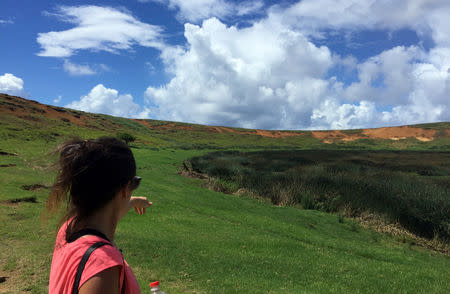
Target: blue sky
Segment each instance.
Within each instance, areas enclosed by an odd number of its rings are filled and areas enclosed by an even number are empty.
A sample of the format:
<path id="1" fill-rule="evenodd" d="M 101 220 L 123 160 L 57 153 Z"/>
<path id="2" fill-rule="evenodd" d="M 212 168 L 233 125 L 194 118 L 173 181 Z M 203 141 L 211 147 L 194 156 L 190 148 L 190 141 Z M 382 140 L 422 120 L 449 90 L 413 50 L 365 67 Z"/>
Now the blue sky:
<path id="1" fill-rule="evenodd" d="M 450 3 L 443 0 L 389 1 L 313 0 L 292 1 L 160 0 L 95 1 L 40 1 L 2 0 L 0 7 L 0 92 L 17 95 L 49 104 L 125 117 L 146 118 L 240 127 L 271 129 L 339 129 L 377 127 L 450 120 Z"/>

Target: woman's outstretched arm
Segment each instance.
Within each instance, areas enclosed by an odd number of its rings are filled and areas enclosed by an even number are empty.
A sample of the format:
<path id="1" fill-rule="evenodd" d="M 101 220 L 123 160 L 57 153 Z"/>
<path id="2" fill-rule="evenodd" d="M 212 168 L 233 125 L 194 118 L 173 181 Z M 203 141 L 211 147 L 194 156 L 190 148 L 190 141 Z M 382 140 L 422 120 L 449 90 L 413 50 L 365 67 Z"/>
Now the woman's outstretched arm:
<path id="1" fill-rule="evenodd" d="M 146 210 L 146 208 L 152 205 L 152 202 L 149 202 L 146 197 L 131 197 L 129 202 L 128 205 L 128 210 L 134 207 L 135 212 L 141 215 L 145 214 Z"/>

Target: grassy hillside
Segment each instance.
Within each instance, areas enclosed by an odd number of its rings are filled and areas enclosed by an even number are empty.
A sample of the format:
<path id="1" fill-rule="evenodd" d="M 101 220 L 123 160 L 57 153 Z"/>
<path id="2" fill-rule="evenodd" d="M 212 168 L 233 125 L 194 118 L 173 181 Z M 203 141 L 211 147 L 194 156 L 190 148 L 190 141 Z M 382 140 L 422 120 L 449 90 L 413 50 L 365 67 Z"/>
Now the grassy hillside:
<path id="1" fill-rule="evenodd" d="M 325 143 L 306 132 L 300 136 L 277 138 L 252 134 L 212 131 L 212 127 L 168 122 L 144 121 L 152 126 L 146 126 L 142 122 L 51 107 L 0 95 L 0 179 L 0 277 L 6 277 L 5 281 L 0 283 L 0 293 L 46 293 L 58 216 L 53 217 L 45 226 L 39 220 L 55 173 L 46 167 L 53 159 L 47 153 L 70 135 L 92 138 L 102 135 L 114 135 L 120 131 L 130 132 L 138 138 L 132 149 L 138 163 L 138 174 L 143 178 L 141 187 L 134 194 L 147 196 L 154 203 L 146 216 L 137 216 L 131 211 L 118 226 L 116 240 L 134 271 L 144 293 L 149 290 L 148 283 L 160 279 L 163 290 L 171 293 L 444 293 L 450 286 L 450 261 L 448 257 L 415 246 L 407 240 L 395 238 L 365 229 L 352 220 L 313 210 L 303 210 L 293 207 L 280 207 L 249 198 L 215 192 L 203 188 L 201 180 L 183 177 L 177 174 L 183 161 L 218 149 L 255 150 L 268 147 L 325 148 L 400 148 L 400 141 L 374 140 L 373 146 L 364 141 Z M 449 141 L 445 136 L 429 142 L 405 139 L 406 145 L 401 147 L 442 150 Z M 191 131 L 180 128 L 190 126 Z M 245 132 L 252 130 L 234 130 Z"/>
<path id="2" fill-rule="evenodd" d="M 329 149 L 408 150 L 450 150 L 450 122 L 405 127 L 409 129 L 396 128 L 384 130 L 380 129 L 381 133 L 374 129 L 365 130 L 329 131 L 270 131 L 210 126 L 154 120 L 136 120 L 89 113 L 57 107 L 45 105 L 18 97 L 0 94 L 0 111 L 2 117 L 0 121 L 0 140 L 15 139 L 30 141 L 40 138 L 49 143 L 59 141 L 63 138 L 74 134 L 78 134 L 84 137 L 93 137 L 121 132 L 128 132 L 137 138 L 136 146 L 146 145 L 156 148 L 165 148 L 189 150 L 214 149 L 218 150 L 231 149 L 284 149 L 288 148 L 305 149 Z M 432 141 L 421 141 L 423 139 Z"/>

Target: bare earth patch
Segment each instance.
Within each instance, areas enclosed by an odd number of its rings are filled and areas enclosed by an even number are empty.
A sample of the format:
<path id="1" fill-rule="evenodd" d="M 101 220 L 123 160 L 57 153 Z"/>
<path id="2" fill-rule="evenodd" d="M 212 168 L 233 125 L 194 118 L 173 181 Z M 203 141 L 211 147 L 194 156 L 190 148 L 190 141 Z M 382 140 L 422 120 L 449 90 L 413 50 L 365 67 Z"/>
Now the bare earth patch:
<path id="1" fill-rule="evenodd" d="M 15 207 L 16 206 L 21 202 L 38 203 L 37 200 L 36 196 L 32 196 L 32 197 L 19 198 L 7 200 L 0 201 L 0 204 L 4 204 L 3 205 Z"/>
<path id="2" fill-rule="evenodd" d="M 48 118 L 80 126 L 91 128 L 100 128 L 91 123 L 97 121 L 104 128 L 109 128 L 113 126 L 108 121 L 105 125 L 105 120 L 101 121 L 98 117 L 92 117 L 92 115 L 75 110 L 60 107 L 45 105 L 33 100 L 28 100 L 20 97 L 7 95 L 8 94 L 0 94 L 0 113 L 9 114 L 29 121 L 38 122 L 42 120 L 42 118 Z M 18 155 L 16 154 L 2 154 L 5 155 Z"/>
<path id="3" fill-rule="evenodd" d="M 287 132 L 289 131 L 274 131 L 268 130 L 256 129 L 253 131 L 242 131 L 236 130 L 232 128 L 226 127 L 211 127 L 210 130 L 219 133 L 230 133 L 244 135 L 257 135 L 262 137 L 277 138 L 284 138 L 294 136 L 299 136 L 304 135 L 304 133 L 293 131 Z"/>
<path id="4" fill-rule="evenodd" d="M 19 287 L 24 285 L 23 284 L 23 280 L 22 282 L 21 277 L 23 274 L 23 268 L 22 270 L 20 266 L 15 266 L 14 269 L 8 270 L 3 270 L 3 268 L 7 265 L 2 261 L 0 261 L 0 293 L 23 293 Z M 7 260 L 6 258 L 2 260 Z"/>
<path id="5" fill-rule="evenodd" d="M 371 129 L 363 129 L 360 134 L 349 134 L 338 130 L 334 131 L 315 131 L 311 132 L 313 137 L 318 139 L 325 143 L 331 143 L 335 141 L 342 141 L 346 142 L 361 139 L 389 139 L 394 141 L 403 140 L 409 138 L 414 138 L 420 141 L 425 142 L 433 141 L 436 134 L 436 130 L 419 128 L 406 126 L 400 127 L 390 127 Z M 450 130 L 445 130 L 446 137 L 450 137 Z"/>
<path id="6" fill-rule="evenodd" d="M 170 123 L 159 125 L 154 125 L 150 123 L 147 121 L 139 119 L 131 119 L 134 121 L 139 123 L 144 126 L 148 128 L 159 130 L 171 130 L 173 129 L 187 131 L 192 131 L 193 129 L 193 127 L 186 125 L 178 125 L 174 123 Z"/>
<path id="7" fill-rule="evenodd" d="M 18 154 L 14 153 L 10 153 L 2 151 L 0 151 L 0 155 L 9 156 L 18 156 Z"/>
<path id="8" fill-rule="evenodd" d="M 42 188 L 47 189 L 51 188 L 50 187 L 45 185 L 39 184 L 33 184 L 29 185 L 22 185 L 22 187 L 24 190 L 33 191 L 38 190 Z"/>
<path id="9" fill-rule="evenodd" d="M 392 127 L 372 129 L 365 129 L 361 132 L 365 135 L 371 138 L 377 139 L 406 138 L 419 138 L 428 140 L 432 141 L 437 130 L 426 130 L 421 128 L 417 128 L 405 126 L 401 127 Z"/>

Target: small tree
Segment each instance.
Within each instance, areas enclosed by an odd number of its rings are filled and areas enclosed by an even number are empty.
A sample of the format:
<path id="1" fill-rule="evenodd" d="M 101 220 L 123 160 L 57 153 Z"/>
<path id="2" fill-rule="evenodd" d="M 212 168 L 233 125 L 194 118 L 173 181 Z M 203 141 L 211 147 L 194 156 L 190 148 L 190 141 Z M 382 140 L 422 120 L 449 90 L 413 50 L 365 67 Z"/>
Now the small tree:
<path id="1" fill-rule="evenodd" d="M 130 134 L 125 132 L 122 132 L 117 134 L 117 138 L 118 138 L 124 141 L 127 145 L 131 142 L 134 142 L 136 139 L 136 137 Z"/>

